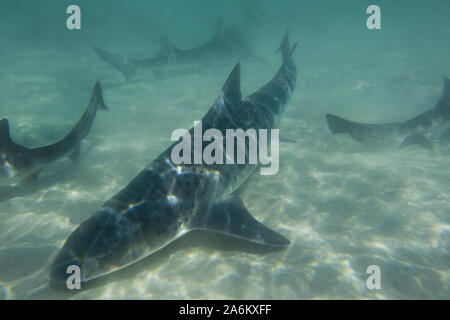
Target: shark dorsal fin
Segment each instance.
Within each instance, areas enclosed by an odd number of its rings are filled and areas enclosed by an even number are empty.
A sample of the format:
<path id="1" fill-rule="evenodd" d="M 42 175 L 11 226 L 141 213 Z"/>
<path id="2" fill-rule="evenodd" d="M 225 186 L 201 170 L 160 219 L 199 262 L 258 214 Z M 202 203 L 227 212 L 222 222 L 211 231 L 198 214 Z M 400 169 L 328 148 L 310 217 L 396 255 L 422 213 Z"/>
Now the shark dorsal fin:
<path id="1" fill-rule="evenodd" d="M 103 97 L 102 89 L 101 85 L 99 81 L 98 80 L 95 84 L 91 97 L 91 103 L 94 103 L 96 106 L 97 110 L 101 110 L 105 111 L 109 110 L 109 108 L 105 103 Z"/>
<path id="2" fill-rule="evenodd" d="M 240 86 L 240 63 L 237 63 L 230 74 L 222 90 L 223 93 L 225 97 L 233 101 L 240 101 L 242 100 L 242 96 Z"/>
<path id="3" fill-rule="evenodd" d="M 0 145 L 6 142 L 10 142 L 11 141 L 9 128 L 9 124 L 7 119 L 3 119 L 1 120 L 0 121 Z"/>

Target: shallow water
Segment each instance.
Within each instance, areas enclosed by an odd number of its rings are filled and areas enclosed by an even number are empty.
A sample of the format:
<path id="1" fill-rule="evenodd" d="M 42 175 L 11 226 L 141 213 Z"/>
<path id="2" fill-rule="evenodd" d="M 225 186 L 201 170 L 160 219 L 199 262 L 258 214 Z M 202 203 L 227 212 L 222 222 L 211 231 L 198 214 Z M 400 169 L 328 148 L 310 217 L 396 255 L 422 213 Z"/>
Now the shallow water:
<path id="1" fill-rule="evenodd" d="M 44 8 L 31 1 L 8 1 L 0 3 L 0 39 L 5 49 L 0 51 L 0 118 L 9 118 L 13 141 L 30 148 L 48 144 L 61 138 L 73 127 L 86 107 L 95 80 L 101 81 L 109 111 L 99 113 L 89 134 L 82 144 L 81 159 L 75 164 L 63 159 L 43 173 L 44 178 L 62 169 L 66 174 L 45 189 L 0 203 L 0 299 L 44 298 L 110 299 L 449 299 L 450 263 L 450 148 L 441 148 L 438 155 L 416 147 L 401 149 L 371 149 L 345 136 L 332 136 L 324 118 L 328 111 L 356 121 L 369 122 L 404 121 L 432 107 L 442 94 L 442 76 L 450 76 L 450 23 L 445 15 L 450 7 L 448 1 L 387 1 L 377 1 L 382 10 L 382 30 L 370 31 L 365 28 L 366 10 L 371 1 L 346 1 L 345 6 L 331 1 L 259 1 L 194 1 L 165 4 L 161 1 L 133 1 L 133 7 L 122 1 L 49 1 Z M 171 132 L 177 128 L 189 128 L 205 114 L 216 98 L 235 62 L 228 61 L 206 66 L 170 66 L 161 75 L 144 70 L 128 82 L 114 69 L 97 58 L 89 46 L 94 45 L 131 57 L 149 57 L 158 51 L 160 35 L 168 36 L 183 48 L 209 40 L 219 14 L 249 37 L 252 47 L 267 63 L 242 62 L 242 91 L 245 96 L 260 88 L 279 69 L 281 58 L 274 53 L 286 28 L 290 29 L 291 40 L 300 42 L 294 57 L 299 71 L 296 89 L 281 120 L 280 133 L 299 142 L 280 145 L 280 170 L 276 176 L 254 175 L 242 196 L 244 203 L 256 219 L 290 239 L 292 243 L 286 250 L 263 254 L 198 245 L 175 250 L 133 273 L 69 297 L 48 288 L 49 266 L 71 232 L 132 179 L 143 168 L 169 145 Z M 83 16 L 81 31 L 65 31 L 65 8 L 72 3 L 80 4 Z M 377 264 L 381 271 L 381 290 L 368 290 L 366 268 Z"/>

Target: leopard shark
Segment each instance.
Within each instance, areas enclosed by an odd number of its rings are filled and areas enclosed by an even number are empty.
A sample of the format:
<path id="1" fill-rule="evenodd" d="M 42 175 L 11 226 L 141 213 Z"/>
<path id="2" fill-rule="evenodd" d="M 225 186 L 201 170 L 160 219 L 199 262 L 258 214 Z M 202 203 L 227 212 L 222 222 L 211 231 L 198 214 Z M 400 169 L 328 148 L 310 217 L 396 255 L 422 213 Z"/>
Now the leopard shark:
<path id="1" fill-rule="evenodd" d="M 430 109 L 420 114 L 405 122 L 378 124 L 369 124 L 350 121 L 332 114 L 327 114 L 326 117 L 329 128 L 333 134 L 348 134 L 355 140 L 368 145 L 405 147 L 413 145 L 417 145 L 430 150 L 436 151 L 438 146 L 450 143 L 450 79 L 444 76 L 443 81 L 443 94 L 434 106 Z"/>
<path id="2" fill-rule="evenodd" d="M 246 162 L 242 164 L 196 164 L 173 164 L 171 153 L 177 141 L 167 149 L 145 168 L 123 189 L 116 194 L 88 219 L 81 223 L 78 227 L 68 238 L 52 264 L 50 270 L 50 283 L 57 285 L 65 284 L 68 278 L 68 268 L 78 267 L 80 271 L 80 282 L 85 284 L 135 264 L 157 253 L 176 240 L 192 231 L 205 231 L 223 235 L 249 243 L 276 248 L 282 250 L 290 245 L 290 240 L 256 220 L 244 205 L 237 192 L 255 171 L 259 165 Z M 290 44 L 287 31 L 279 49 L 282 55 L 283 63 L 273 78 L 259 90 L 243 99 L 240 87 L 240 63 L 235 65 L 217 99 L 202 120 L 202 132 L 214 127 L 224 134 L 227 129 L 268 129 L 277 128 L 280 118 L 295 87 L 297 76 L 296 66 L 293 57 L 295 47 Z M 249 154 L 249 139 L 245 139 L 245 156 Z"/>
<path id="3" fill-rule="evenodd" d="M 19 185 L 28 185 L 37 183 L 42 170 L 55 161 L 63 157 L 68 157 L 73 160 L 77 159 L 80 153 L 80 143 L 88 134 L 94 122 L 98 110 L 108 110 L 108 107 L 104 103 L 101 84 L 96 81 L 90 100 L 89 104 L 79 121 L 75 126 L 64 138 L 57 142 L 49 145 L 35 148 L 28 148 L 16 143 L 11 139 L 10 132 L 9 123 L 7 119 L 0 120 L 0 177 L 10 181 L 17 178 Z"/>
<path id="4" fill-rule="evenodd" d="M 138 69 L 142 69 L 149 68 L 155 70 L 159 67 L 175 64 L 185 64 L 198 62 L 207 63 L 213 59 L 217 60 L 242 57 L 246 58 L 250 58 L 255 61 L 262 61 L 262 59 L 251 51 L 243 36 L 230 28 L 226 28 L 224 22 L 223 18 L 219 17 L 216 24 L 216 28 L 214 34 L 210 40 L 198 46 L 187 49 L 182 49 L 173 44 L 167 37 L 160 37 L 160 51 L 153 57 L 146 59 L 132 59 L 120 56 L 107 51 L 96 46 L 92 46 L 92 48 L 99 58 L 112 66 L 123 74 L 125 80 L 129 80 L 136 74 Z"/>

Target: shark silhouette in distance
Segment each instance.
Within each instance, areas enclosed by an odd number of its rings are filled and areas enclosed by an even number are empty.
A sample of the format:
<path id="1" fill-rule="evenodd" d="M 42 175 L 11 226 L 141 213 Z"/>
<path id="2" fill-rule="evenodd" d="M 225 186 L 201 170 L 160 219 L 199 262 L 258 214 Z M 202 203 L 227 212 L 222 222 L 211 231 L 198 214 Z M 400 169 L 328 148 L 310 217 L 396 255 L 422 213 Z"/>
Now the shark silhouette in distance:
<path id="1" fill-rule="evenodd" d="M 94 87 L 89 104 L 81 118 L 72 130 L 61 140 L 53 144 L 36 148 L 27 148 L 16 143 L 11 140 L 8 120 L 4 119 L 0 120 L 0 178 L 15 179 L 19 180 L 19 186 L 25 185 L 29 186 L 34 185 L 38 182 L 40 172 L 49 165 L 62 157 L 68 157 L 74 161 L 78 158 L 80 151 L 80 143 L 88 134 L 93 124 L 98 110 L 109 110 L 105 104 L 103 98 L 101 85 L 98 81 Z"/>
<path id="2" fill-rule="evenodd" d="M 450 79 L 444 76 L 443 83 L 443 94 L 434 107 L 405 122 L 381 124 L 368 124 L 355 122 L 347 120 L 332 114 L 327 114 L 326 118 L 330 129 L 333 134 L 348 134 L 354 139 L 362 143 L 373 145 L 405 147 L 413 145 L 417 145 L 433 151 L 439 145 L 444 145 L 450 143 Z"/>
<path id="3" fill-rule="evenodd" d="M 258 168 L 257 164 L 201 164 L 174 164 L 171 159 L 171 153 L 178 142 L 174 143 L 138 174 L 127 186 L 115 195 L 71 234 L 56 257 L 50 269 L 50 283 L 54 285 L 65 285 L 68 278 L 67 270 L 69 266 L 78 266 L 81 273 L 81 283 L 86 285 L 90 282 L 107 277 L 114 273 L 128 269 L 145 259 L 149 259 L 167 247 L 195 232 L 205 232 L 212 235 L 219 234 L 231 240 L 237 239 L 246 243 L 276 250 L 281 250 L 289 246 L 290 242 L 287 238 L 263 225 L 250 214 L 237 194 L 243 185 Z M 290 47 L 287 31 L 279 49 L 282 55 L 283 63 L 273 78 L 259 90 L 243 99 L 240 87 L 240 63 L 236 65 L 227 80 L 219 96 L 202 120 L 202 132 L 214 128 L 225 134 L 226 129 L 268 129 L 277 128 L 280 117 L 295 87 L 297 76 L 297 72 L 293 56 L 295 45 Z M 249 139 L 245 139 L 245 152 L 247 160 L 249 153 Z M 193 127 L 190 132 L 194 140 Z"/>
<path id="4" fill-rule="evenodd" d="M 203 44 L 193 48 L 185 49 L 178 48 L 165 37 L 160 37 L 160 43 L 161 49 L 154 57 L 146 59 L 131 59 L 116 55 L 93 45 L 92 47 L 95 53 L 105 62 L 109 64 L 122 73 L 127 81 L 136 74 L 138 69 L 142 69 L 149 68 L 155 70 L 160 67 L 175 64 L 202 63 L 207 63 L 216 60 L 241 58 L 262 63 L 263 59 L 252 52 L 246 40 L 238 33 L 234 30 L 225 26 L 223 19 L 219 16 L 214 34 L 210 40 Z"/>

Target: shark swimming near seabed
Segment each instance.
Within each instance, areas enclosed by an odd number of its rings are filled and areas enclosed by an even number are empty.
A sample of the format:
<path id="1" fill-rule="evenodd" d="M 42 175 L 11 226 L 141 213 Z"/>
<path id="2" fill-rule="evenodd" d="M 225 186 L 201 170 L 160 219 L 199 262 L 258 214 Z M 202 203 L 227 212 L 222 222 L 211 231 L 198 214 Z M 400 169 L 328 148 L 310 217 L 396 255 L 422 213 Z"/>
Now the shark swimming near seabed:
<path id="1" fill-rule="evenodd" d="M 176 241 L 180 241 L 194 232 L 208 232 L 223 235 L 231 240 L 238 239 L 248 243 L 281 250 L 289 246 L 290 242 L 287 238 L 263 225 L 251 215 L 238 195 L 241 188 L 258 167 L 258 164 L 251 164 L 247 161 L 243 164 L 192 164 L 174 164 L 171 157 L 171 152 L 178 142 L 175 142 L 137 175 L 128 185 L 109 200 L 70 235 L 54 260 L 50 269 L 50 283 L 58 286 L 65 285 L 68 278 L 67 269 L 72 266 L 77 266 L 81 273 L 81 282 L 86 284 L 137 264 L 137 263 L 158 253 Z M 202 120 L 202 133 L 211 128 L 215 128 L 224 134 L 227 129 L 277 129 L 280 117 L 295 87 L 297 75 L 293 54 L 295 47 L 290 45 L 287 31 L 279 49 L 282 55 L 283 63 L 273 78 L 260 89 L 246 98 L 242 97 L 240 86 L 240 63 L 236 64 L 217 99 Z M 245 139 L 245 155 L 248 160 L 250 150 L 249 139 Z M 194 127 L 190 132 L 193 140 Z"/>
<path id="2" fill-rule="evenodd" d="M 79 121 L 71 131 L 62 140 L 50 145 L 34 148 L 28 148 L 15 143 L 10 136 L 9 123 L 7 119 L 0 120 L 0 178 L 15 179 L 19 180 L 19 186 L 28 185 L 34 185 L 38 182 L 41 171 L 54 162 L 63 157 L 68 157 L 73 160 L 77 159 L 80 153 L 80 143 L 88 134 L 93 124 L 98 110 L 108 110 L 108 107 L 104 103 L 101 85 L 98 81 L 93 89 L 89 104 Z"/>
<path id="3" fill-rule="evenodd" d="M 219 17 L 216 24 L 216 28 L 214 34 L 210 40 L 203 44 L 196 47 L 185 49 L 178 48 L 167 37 L 160 37 L 160 43 L 161 49 L 154 57 L 146 59 L 133 59 L 122 57 L 95 46 L 91 47 L 101 60 L 109 64 L 122 73 L 127 81 L 136 74 L 138 69 L 142 69 L 149 68 L 155 70 L 160 67 L 174 64 L 201 63 L 205 63 L 209 62 L 213 59 L 246 58 L 255 61 L 262 61 L 262 58 L 251 52 L 248 44 L 242 35 L 231 29 L 226 27 L 223 19 Z"/>
<path id="4" fill-rule="evenodd" d="M 325 115 L 330 129 L 333 134 L 348 134 L 354 139 L 358 141 L 369 145 L 405 147 L 415 145 L 435 151 L 438 146 L 450 143 L 450 79 L 444 76 L 443 83 L 443 94 L 434 107 L 424 112 L 405 122 L 381 124 L 370 124 L 354 122 L 331 114 Z"/>

